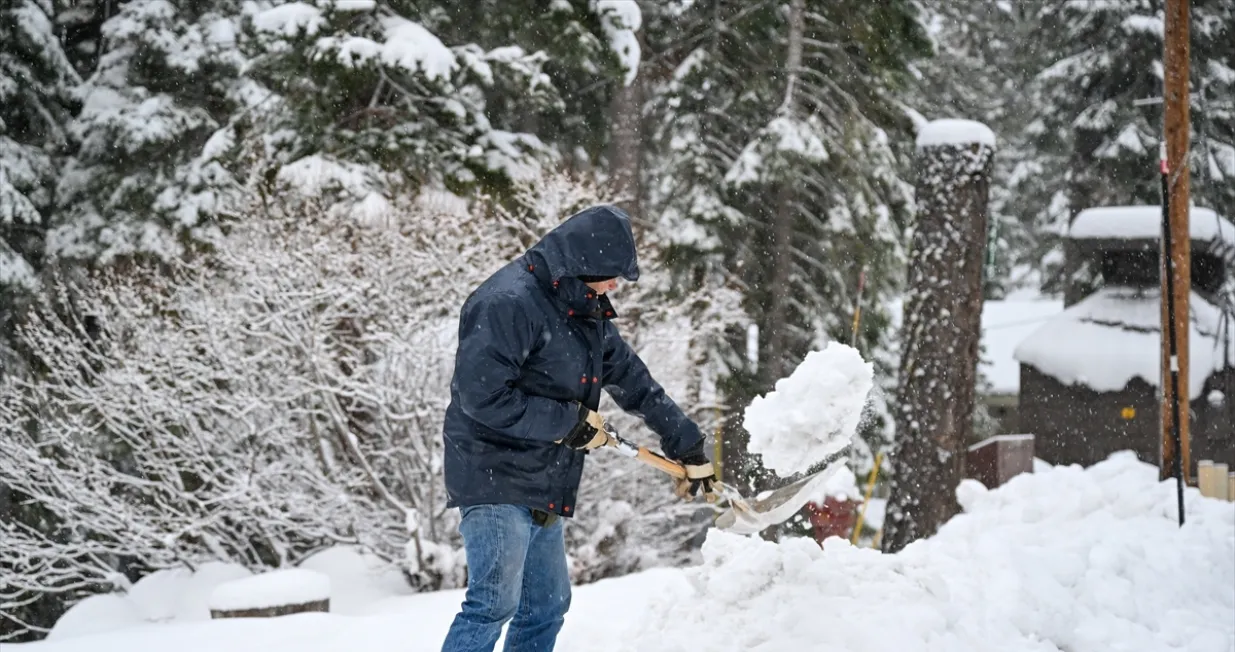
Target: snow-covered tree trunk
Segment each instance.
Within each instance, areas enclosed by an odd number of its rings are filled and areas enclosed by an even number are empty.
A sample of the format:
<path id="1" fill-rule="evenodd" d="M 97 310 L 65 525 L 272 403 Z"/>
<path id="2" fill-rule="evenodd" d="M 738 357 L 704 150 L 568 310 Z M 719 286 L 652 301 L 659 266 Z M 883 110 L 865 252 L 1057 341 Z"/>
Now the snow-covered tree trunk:
<path id="1" fill-rule="evenodd" d="M 888 552 L 898 551 L 913 541 L 931 535 L 959 510 L 954 493 L 964 474 L 964 451 L 972 432 L 982 304 L 982 267 L 986 243 L 990 178 L 995 138 L 986 126 L 970 121 L 942 120 L 927 124 L 918 137 L 917 220 L 909 266 L 897 411 L 897 439 L 892 456 L 893 480 L 883 549 Z"/>
<path id="2" fill-rule="evenodd" d="M 645 99 L 645 83 L 643 75 L 636 75 L 628 83 L 618 84 L 614 91 L 609 105 L 611 129 L 610 138 L 609 168 L 617 204 L 634 216 L 637 224 L 644 217 L 642 204 L 643 192 L 641 178 L 643 155 L 643 107 Z M 636 35 L 642 42 L 642 32 Z"/>
<path id="3" fill-rule="evenodd" d="M 771 386 L 786 373 L 788 359 L 786 325 L 780 322 L 777 316 L 786 314 L 790 297 L 788 291 L 793 266 L 791 255 L 794 245 L 795 203 L 793 189 L 785 179 L 777 186 L 772 211 L 771 238 L 773 262 L 769 288 L 763 288 L 769 294 L 769 314 L 776 325 L 767 331 L 767 363 L 761 369 L 764 386 Z M 795 93 L 802 61 L 803 19 L 803 0 L 793 0 L 790 5 L 788 28 L 788 44 L 785 69 L 787 78 L 784 101 L 780 109 L 781 115 L 792 116 L 795 111 Z"/>

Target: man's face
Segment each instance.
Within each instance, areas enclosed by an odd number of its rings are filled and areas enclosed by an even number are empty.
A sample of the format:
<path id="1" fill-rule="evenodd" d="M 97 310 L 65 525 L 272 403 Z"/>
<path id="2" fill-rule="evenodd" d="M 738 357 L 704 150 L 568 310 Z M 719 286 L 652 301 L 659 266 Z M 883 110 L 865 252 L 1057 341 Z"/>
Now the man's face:
<path id="1" fill-rule="evenodd" d="M 599 295 L 603 295 L 610 291 L 615 290 L 618 285 L 618 279 L 616 278 L 606 280 L 586 283 L 587 286 L 593 290 Z"/>

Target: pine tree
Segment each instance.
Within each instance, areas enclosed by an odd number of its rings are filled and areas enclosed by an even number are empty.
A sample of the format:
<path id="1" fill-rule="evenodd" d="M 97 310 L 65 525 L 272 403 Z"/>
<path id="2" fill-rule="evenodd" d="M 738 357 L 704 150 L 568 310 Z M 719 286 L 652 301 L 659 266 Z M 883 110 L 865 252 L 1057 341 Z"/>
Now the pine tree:
<path id="1" fill-rule="evenodd" d="M 0 351 L 5 351 L 15 313 L 23 296 L 37 286 L 38 272 L 42 265 L 45 231 L 55 197 L 55 186 L 60 160 L 67 143 L 66 129 L 73 107 L 70 90 L 79 80 L 63 51 L 54 29 L 54 8 L 50 0 L 6 0 L 0 7 Z M 0 354 L 0 369 L 4 369 L 7 356 Z"/>
<path id="2" fill-rule="evenodd" d="M 1028 175 L 1038 174 L 1041 163 L 1035 148 L 1026 143 L 1025 126 L 1037 115 L 1025 90 L 1036 69 L 1043 67 L 1043 51 L 1030 36 L 1034 28 L 1030 20 L 1032 9 L 1023 3 L 1003 3 L 984 0 L 927 0 L 921 4 L 933 44 L 934 54 L 912 65 L 917 74 L 904 100 L 915 113 L 918 127 L 931 119 L 956 118 L 977 120 L 991 127 L 1000 141 L 993 168 L 987 274 L 984 282 L 988 298 L 998 298 L 1027 284 L 1037 291 L 1041 253 L 1034 255 L 1032 249 L 1039 243 L 1034 228 L 1018 219 L 1016 198 L 1009 191 L 1009 186 Z"/>
<path id="3" fill-rule="evenodd" d="M 683 17 L 691 24 L 721 26 L 699 37 L 656 102 L 661 120 L 657 135 L 664 161 L 657 173 L 662 182 L 655 192 L 669 231 L 676 234 L 680 261 L 698 274 L 728 274 L 744 291 L 746 308 L 757 328 L 757 350 L 747 350 L 745 360 L 729 354 L 728 399 L 737 410 L 792 370 L 808 350 L 831 338 L 848 342 L 858 273 L 867 270 L 867 306 L 881 306 L 899 281 L 903 259 L 900 235 L 912 203 L 912 189 L 902 177 L 904 165 L 893 142 L 908 139 L 910 123 L 897 109 L 892 91 L 902 84 L 908 61 L 927 51 L 923 31 L 908 3 L 794 2 L 755 5 L 717 1 L 692 4 Z M 741 454 L 745 434 L 735 427 L 725 435 L 727 469 L 740 477 L 756 473 Z M 875 307 L 862 333 L 863 349 L 878 348 L 883 317 Z M 740 351 L 748 333 L 736 333 L 732 351 Z"/>
<path id="4" fill-rule="evenodd" d="M 1162 131 L 1161 77 L 1164 25 L 1161 4 L 1152 0 L 1131 0 L 1127 2 L 1071 2 L 1036 5 L 1030 17 L 1036 27 L 1030 40 L 1054 56 L 1037 71 L 1029 91 L 1039 116 L 1025 127 L 1025 141 L 1035 154 L 1032 168 L 1012 177 L 1013 200 L 1008 205 L 1037 237 L 1026 263 L 1048 270 L 1041 283 L 1047 291 L 1060 291 L 1065 276 L 1073 276 L 1083 286 L 1091 272 L 1061 269 L 1056 239 L 1077 212 L 1092 206 L 1160 203 L 1157 167 Z M 1229 99 L 1235 78 L 1235 48 L 1231 48 L 1233 11 L 1230 3 L 1219 0 L 1194 0 L 1191 4 L 1192 28 L 1191 50 L 1193 147 L 1191 161 L 1193 175 L 1201 175 L 1195 194 L 1196 204 L 1205 204 L 1227 215 L 1235 208 L 1235 144 L 1235 112 Z"/>
<path id="5" fill-rule="evenodd" d="M 485 49 L 514 45 L 543 59 L 545 101 L 536 103 L 519 88 L 501 88 L 489 94 L 488 100 L 494 125 L 504 130 L 532 132 L 577 168 L 595 167 L 601 160 L 610 132 L 608 103 L 617 88 L 632 83 L 639 70 L 641 50 L 635 32 L 642 26 L 639 5 L 633 0 L 557 0 L 547 3 L 540 0 L 480 0 L 468 3 L 447 2 L 415 3 L 425 24 L 439 34 L 456 42 L 475 42 Z"/>
<path id="6" fill-rule="evenodd" d="M 1198 10 L 1194 11 L 1190 31 L 1193 51 L 1197 56 L 1191 65 L 1191 87 L 1198 96 L 1190 107 L 1193 127 L 1192 188 L 1194 203 L 1212 208 L 1229 219 L 1235 219 L 1235 46 L 1235 2 L 1199 2 Z"/>
<path id="7" fill-rule="evenodd" d="M 224 2 L 193 3 L 158 0 L 132 0 L 102 24 L 101 35 L 105 43 L 95 69 L 79 90 L 84 106 L 71 127 L 77 142 L 75 155 L 61 177 L 57 224 L 47 243 L 48 252 L 71 259 L 105 262 L 132 256 L 174 257 L 190 243 L 212 237 L 231 197 L 238 189 L 236 169 L 226 159 L 235 146 L 234 118 L 245 101 L 246 86 L 239 74 L 244 62 L 237 49 L 233 7 Z"/>

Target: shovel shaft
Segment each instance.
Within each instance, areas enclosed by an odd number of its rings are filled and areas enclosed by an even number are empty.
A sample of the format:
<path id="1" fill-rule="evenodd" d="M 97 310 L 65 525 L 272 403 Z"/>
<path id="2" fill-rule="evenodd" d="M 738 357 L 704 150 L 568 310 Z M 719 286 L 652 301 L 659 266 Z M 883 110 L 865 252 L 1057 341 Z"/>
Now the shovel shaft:
<path id="1" fill-rule="evenodd" d="M 632 442 L 622 437 L 613 429 L 606 424 L 607 446 L 611 446 L 617 449 L 619 453 L 635 459 L 668 474 L 677 479 L 683 479 L 687 477 L 686 471 L 683 466 Z"/>

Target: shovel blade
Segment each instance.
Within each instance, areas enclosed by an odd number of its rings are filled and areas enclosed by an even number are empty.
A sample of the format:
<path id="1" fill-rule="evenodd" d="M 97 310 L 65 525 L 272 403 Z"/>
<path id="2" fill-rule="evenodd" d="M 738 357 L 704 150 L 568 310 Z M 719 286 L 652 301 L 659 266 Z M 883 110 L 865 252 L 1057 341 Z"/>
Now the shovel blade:
<path id="1" fill-rule="evenodd" d="M 820 493 L 827 482 L 847 464 L 847 458 L 841 458 L 834 461 L 825 468 L 752 500 L 730 500 L 730 507 L 719 515 L 714 524 L 716 528 L 737 534 L 752 534 L 785 521 L 802 509 L 809 501 Z"/>

